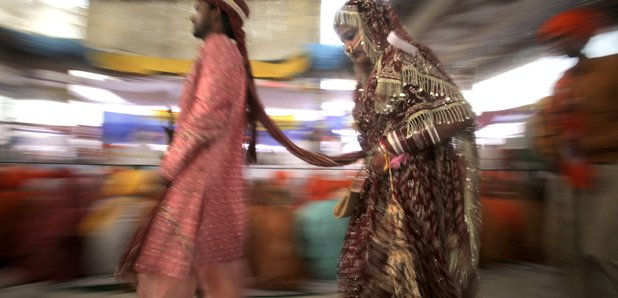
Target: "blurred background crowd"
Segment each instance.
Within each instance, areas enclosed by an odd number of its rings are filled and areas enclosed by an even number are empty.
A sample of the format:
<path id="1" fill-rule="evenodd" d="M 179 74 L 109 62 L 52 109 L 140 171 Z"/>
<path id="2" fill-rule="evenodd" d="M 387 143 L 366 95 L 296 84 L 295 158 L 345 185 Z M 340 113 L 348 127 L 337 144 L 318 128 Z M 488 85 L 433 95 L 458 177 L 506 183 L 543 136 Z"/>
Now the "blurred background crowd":
<path id="1" fill-rule="evenodd" d="M 17 0 L 0 2 L 0 296 L 41 297 L 15 288 L 20 285 L 35 283 L 68 285 L 79 281 L 105 294 L 125 290 L 110 280 L 118 259 L 141 218 L 151 210 L 165 186 L 156 169 L 169 141 L 165 130 L 173 127 L 184 74 L 188 71 L 198 43 L 189 33 L 193 0 L 118 1 L 114 0 Z M 533 119 L 559 77 L 577 61 L 550 51 L 536 40 L 536 31 L 546 19 L 562 11 L 583 6 L 603 11 L 607 19 L 583 51 L 591 58 L 618 54 L 618 6 L 615 1 L 457 0 L 391 1 L 413 37 L 433 48 L 477 114 L 476 133 L 480 161 L 483 225 L 481 241 L 482 297 L 562 297 L 559 290 L 538 282 L 539 271 L 544 278 L 559 276 L 559 265 L 571 258 L 573 204 L 570 197 L 562 194 L 549 165 L 532 147 Z M 327 154 L 338 154 L 360 150 L 352 120 L 354 71 L 332 26 L 334 12 L 345 2 L 340 0 L 250 0 L 251 17 L 245 26 L 252 66 L 260 94 L 269 114 L 292 140 L 306 149 Z M 336 266 L 348 221 L 332 217 L 332 208 L 348 189 L 359 165 L 324 170 L 303 164 L 272 139 L 263 128 L 258 128 L 258 164 L 247 167 L 245 174 L 251 208 L 249 255 L 252 295 L 294 295 L 311 293 L 336 294 Z M 540 289 L 526 292 L 526 285 Z M 276 290 L 265 294 L 255 289 Z"/>

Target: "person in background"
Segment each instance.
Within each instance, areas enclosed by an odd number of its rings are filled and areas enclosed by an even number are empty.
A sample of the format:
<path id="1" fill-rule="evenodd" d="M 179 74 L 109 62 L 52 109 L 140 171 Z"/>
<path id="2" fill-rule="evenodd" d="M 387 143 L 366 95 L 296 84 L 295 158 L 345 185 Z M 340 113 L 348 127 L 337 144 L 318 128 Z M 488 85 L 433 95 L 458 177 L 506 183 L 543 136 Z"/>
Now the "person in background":
<path id="1" fill-rule="evenodd" d="M 244 163 L 243 145 L 247 121 L 247 99 L 249 91 L 254 85 L 249 85 L 250 69 L 242 26 L 250 13 L 245 0 L 197 0 L 195 6 L 196 13 L 192 18 L 195 37 L 203 40 L 196 63 L 187 77 L 179 105 L 181 109 L 173 139 L 162 161 L 161 174 L 171 183 L 151 218 L 140 228 L 120 263 L 116 275 L 122 280 L 137 282 L 138 297 L 193 297 L 198 289 L 204 289 L 210 297 L 242 297 L 242 287 L 247 228 L 247 211 L 242 170 Z"/>
<path id="2" fill-rule="evenodd" d="M 583 50 L 589 40 L 601 26 L 603 18 L 599 12 L 589 9 L 580 8 L 561 13 L 549 19 L 539 30 L 538 36 L 541 41 L 566 56 L 577 59 L 577 64 L 565 72 L 555 85 L 553 93 L 537 117 L 543 117 L 543 121 L 537 121 L 536 131 L 543 136 L 537 137 L 533 145 L 538 153 L 555 168 L 566 181 L 574 199 L 574 227 L 575 251 L 579 267 L 575 270 L 576 282 L 571 283 L 576 289 L 572 293 L 577 297 L 599 297 L 595 293 L 593 272 L 600 272 L 607 277 L 613 286 L 608 287 L 612 297 L 618 296 L 618 238 L 616 234 L 618 227 L 618 153 L 618 55 L 593 58 L 586 57 Z"/>
<path id="3" fill-rule="evenodd" d="M 414 41 L 404 29 L 385 0 L 349 0 L 336 14 L 334 27 L 355 67 L 358 83 L 355 92 L 355 106 L 353 113 L 367 167 L 367 178 L 351 218 L 339 264 L 339 282 L 344 297 L 470 297 L 474 295 L 477 275 L 479 241 L 478 186 L 477 155 L 474 136 L 474 114 L 458 88 L 446 73 L 437 59 L 428 48 Z"/>

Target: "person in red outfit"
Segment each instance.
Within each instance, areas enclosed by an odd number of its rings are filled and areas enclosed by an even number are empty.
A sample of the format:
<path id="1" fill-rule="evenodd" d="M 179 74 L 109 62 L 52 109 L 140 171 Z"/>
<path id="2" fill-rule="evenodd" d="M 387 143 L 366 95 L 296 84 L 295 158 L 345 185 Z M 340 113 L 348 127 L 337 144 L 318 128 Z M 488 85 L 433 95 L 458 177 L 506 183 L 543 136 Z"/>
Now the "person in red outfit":
<path id="1" fill-rule="evenodd" d="M 199 288 L 207 289 L 209 297 L 241 297 L 247 227 L 247 210 L 244 197 L 244 182 L 242 172 L 244 161 L 243 143 L 247 121 L 246 113 L 249 75 L 250 71 L 242 26 L 250 11 L 244 0 L 200 0 L 195 3 L 196 14 L 192 18 L 195 37 L 203 40 L 196 63 L 187 78 L 179 105 L 181 109 L 173 139 L 162 161 L 161 172 L 170 184 L 156 211 L 147 223 L 139 245 L 132 244 L 127 251 L 138 251 L 133 258 L 125 258 L 116 274 L 120 277 L 132 273 L 137 275 L 137 288 L 139 297 L 192 297 Z"/>
<path id="2" fill-rule="evenodd" d="M 555 166 L 563 178 L 567 181 L 574 199 L 574 224 L 575 251 L 577 262 L 574 272 L 575 281 L 570 284 L 576 287 L 572 293 L 577 297 L 616 297 L 618 293 L 618 239 L 615 234 L 618 227 L 618 182 L 618 109 L 616 103 L 618 96 L 618 55 L 593 58 L 586 57 L 583 50 L 588 41 L 602 27 L 603 17 L 600 12 L 589 9 L 580 8 L 561 13 L 548 20 L 539 31 L 540 40 L 563 54 L 578 60 L 575 66 L 565 72 L 561 79 L 555 84 L 553 94 L 545 108 L 539 114 L 547 117 L 537 129 L 544 132 L 542 137 L 534 144 L 538 152 Z M 608 285 L 604 290 L 596 286 L 600 282 L 594 278 L 595 272 L 604 275 L 614 287 Z M 600 294 L 599 289 L 606 293 Z"/>

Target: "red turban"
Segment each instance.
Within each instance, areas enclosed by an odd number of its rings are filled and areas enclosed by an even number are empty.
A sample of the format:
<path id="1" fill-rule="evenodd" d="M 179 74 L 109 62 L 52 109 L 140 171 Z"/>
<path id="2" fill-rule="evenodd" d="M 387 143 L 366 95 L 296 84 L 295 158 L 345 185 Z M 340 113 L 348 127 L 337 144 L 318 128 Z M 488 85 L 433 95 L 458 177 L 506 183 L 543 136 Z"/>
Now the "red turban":
<path id="1" fill-rule="evenodd" d="M 560 36 L 568 36 L 586 40 L 592 37 L 601 26 L 600 13 L 591 9 L 574 9 L 559 14 L 551 18 L 543 24 L 538 33 L 538 38 L 542 41 L 547 41 Z"/>
<path id="2" fill-rule="evenodd" d="M 238 23 L 242 25 L 249 15 L 249 8 L 247 4 L 244 0 L 205 0 L 205 2 L 213 4 L 217 6 L 227 14 L 231 18 L 235 18 L 241 21 Z"/>

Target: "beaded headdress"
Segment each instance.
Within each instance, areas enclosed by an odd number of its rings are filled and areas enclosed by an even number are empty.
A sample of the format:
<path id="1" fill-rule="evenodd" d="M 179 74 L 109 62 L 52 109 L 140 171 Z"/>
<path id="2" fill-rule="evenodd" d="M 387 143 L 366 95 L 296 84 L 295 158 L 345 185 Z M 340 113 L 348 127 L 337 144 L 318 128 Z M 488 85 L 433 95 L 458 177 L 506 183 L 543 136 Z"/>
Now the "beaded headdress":
<path id="1" fill-rule="evenodd" d="M 438 97 L 447 97 L 454 100 L 463 99 L 460 90 L 452 82 L 430 49 L 419 43 L 414 42 L 386 0 L 350 0 L 335 14 L 334 26 L 348 26 L 360 29 L 363 49 L 377 69 L 377 93 L 389 97 L 396 97 L 400 95 L 404 85 L 412 85 L 427 91 L 432 95 Z M 391 46 L 402 50 L 393 57 L 384 58 L 384 53 Z"/>

